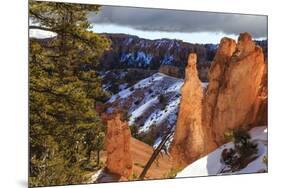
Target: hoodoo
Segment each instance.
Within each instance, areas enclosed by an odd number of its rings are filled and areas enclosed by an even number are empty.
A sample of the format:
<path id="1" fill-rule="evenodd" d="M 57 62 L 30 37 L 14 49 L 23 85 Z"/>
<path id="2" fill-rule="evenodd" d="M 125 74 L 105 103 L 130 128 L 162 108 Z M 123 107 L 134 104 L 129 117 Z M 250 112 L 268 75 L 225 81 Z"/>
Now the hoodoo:
<path id="1" fill-rule="evenodd" d="M 204 97 L 202 90 L 196 67 L 196 54 L 190 54 L 187 67 L 186 66 L 185 81 L 181 89 L 181 100 L 174 138 L 171 148 L 171 152 L 173 159 L 173 167 L 180 168 L 187 165 L 210 152 L 219 146 L 225 143 L 225 133 L 230 130 L 241 128 L 249 129 L 255 126 L 266 125 L 267 119 L 267 70 L 262 48 L 256 45 L 249 33 L 241 33 L 238 39 L 238 43 L 231 39 L 227 38 L 222 39 L 209 72 L 208 77 L 209 83 Z"/>
<path id="2" fill-rule="evenodd" d="M 176 127 L 176 129 L 173 142 L 171 146 L 171 154 L 173 158 L 173 166 L 178 168 L 183 167 L 197 159 L 204 153 L 204 135 L 202 127 L 202 120 L 201 122 L 202 114 L 202 104 L 203 92 L 201 82 L 198 77 L 198 73 L 196 67 L 197 57 L 195 53 L 191 53 L 188 58 L 188 63 L 185 70 L 185 80 L 184 84 L 181 89 L 181 98 L 178 117 Z"/>
<path id="3" fill-rule="evenodd" d="M 228 38 L 225 37 L 221 39 L 219 47 L 213 61 L 208 74 L 209 83 L 205 95 L 203 102 L 203 111 L 202 116 L 203 122 L 207 132 L 206 136 L 209 141 L 209 143 L 213 143 L 214 142 L 213 137 L 215 136 L 213 131 L 212 130 L 212 126 L 215 108 L 216 108 L 218 95 L 219 95 L 220 89 L 222 87 L 225 74 L 226 71 L 231 58 L 236 48 L 236 44 L 235 40 Z M 217 147 L 218 143 L 216 144 L 206 144 L 206 151 L 210 151 Z"/>
<path id="4" fill-rule="evenodd" d="M 226 131 L 242 127 L 248 129 L 255 124 L 257 118 L 257 114 L 262 113 L 260 109 L 265 102 L 262 98 L 263 93 L 260 89 L 264 86 L 262 81 L 266 75 L 264 57 L 261 47 L 257 46 L 249 33 L 241 33 L 240 35 L 234 53 L 233 51 L 235 44 L 231 39 L 223 39 L 215 59 L 209 73 L 209 84 L 204 101 L 204 109 L 206 109 L 203 117 L 208 117 L 204 120 L 204 124 L 211 130 L 214 139 L 217 144 L 220 145 L 224 143 L 224 135 Z"/>
<path id="5" fill-rule="evenodd" d="M 131 139 L 131 133 L 129 128 L 127 122 L 125 122 L 121 121 L 121 116 L 122 115 L 118 114 L 111 119 L 107 121 L 106 145 L 107 156 L 106 167 L 109 172 L 119 175 L 124 178 L 129 178 L 132 172 L 132 168 L 133 164 L 132 165 L 131 147 L 130 143 Z"/>

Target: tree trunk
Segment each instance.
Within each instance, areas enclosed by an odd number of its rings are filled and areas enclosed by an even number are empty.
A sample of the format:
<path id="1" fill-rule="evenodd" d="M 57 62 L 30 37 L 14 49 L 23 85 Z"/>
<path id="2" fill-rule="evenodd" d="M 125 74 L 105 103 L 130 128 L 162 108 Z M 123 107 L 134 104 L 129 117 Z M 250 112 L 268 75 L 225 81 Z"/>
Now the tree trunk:
<path id="1" fill-rule="evenodd" d="M 99 166 L 100 160 L 100 150 L 97 150 L 97 163 L 96 161 L 97 166 Z"/>
<path id="2" fill-rule="evenodd" d="M 170 129 L 166 136 L 163 138 L 161 142 L 158 146 L 154 151 L 144 168 L 142 172 L 139 177 L 139 180 L 143 180 L 147 172 L 158 155 L 163 147 L 170 137 L 172 135 L 173 131 L 170 131 L 173 129 Z"/>

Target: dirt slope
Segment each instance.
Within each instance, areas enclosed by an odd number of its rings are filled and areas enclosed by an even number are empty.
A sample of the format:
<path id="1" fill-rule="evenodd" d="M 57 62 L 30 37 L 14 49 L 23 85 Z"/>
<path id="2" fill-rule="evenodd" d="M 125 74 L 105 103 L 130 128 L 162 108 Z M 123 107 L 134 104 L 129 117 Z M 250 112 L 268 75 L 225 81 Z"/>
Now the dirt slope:
<path id="1" fill-rule="evenodd" d="M 135 174 L 139 176 L 143 169 L 143 168 L 149 159 L 153 152 L 153 148 L 150 146 L 132 137 L 131 142 L 132 146 L 131 149 L 133 161 L 133 174 Z M 172 160 L 171 159 L 168 155 L 160 154 L 159 155 L 152 165 L 150 169 L 148 171 L 145 177 L 145 179 L 160 179 L 165 177 L 170 170 L 172 166 L 171 165 Z"/>
<path id="2" fill-rule="evenodd" d="M 133 163 L 133 172 L 129 180 L 137 180 L 147 162 L 151 156 L 153 152 L 153 148 L 150 146 L 132 137 L 131 138 L 131 148 Z M 160 179 L 165 178 L 170 171 L 170 170 L 172 166 L 172 161 L 171 159 L 168 155 L 160 154 L 159 155 L 150 168 L 147 173 L 145 177 L 145 179 Z M 92 183 L 96 182 L 100 183 L 105 182 L 128 181 L 113 174 L 109 173 L 105 170 L 101 170 L 94 174 L 93 173 L 91 180 L 87 183 Z M 101 155 L 101 161 L 106 162 L 106 152 L 102 152 Z"/>

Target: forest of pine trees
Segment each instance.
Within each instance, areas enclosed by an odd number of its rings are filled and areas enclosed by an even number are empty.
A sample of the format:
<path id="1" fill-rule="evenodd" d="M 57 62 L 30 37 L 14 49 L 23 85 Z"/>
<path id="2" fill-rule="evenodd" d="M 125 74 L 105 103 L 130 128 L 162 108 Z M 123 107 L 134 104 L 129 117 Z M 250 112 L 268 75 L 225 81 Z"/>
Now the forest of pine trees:
<path id="1" fill-rule="evenodd" d="M 30 38 L 29 43 L 29 129 L 30 151 L 29 162 L 30 166 L 29 177 L 30 186 L 58 185 L 67 184 L 76 184 L 85 181 L 85 171 L 82 167 L 88 164 L 92 164 L 95 168 L 99 166 L 99 152 L 103 147 L 103 142 L 105 133 L 105 129 L 95 109 L 95 102 L 103 100 L 106 95 L 101 88 L 101 81 L 94 70 L 98 63 L 98 58 L 103 52 L 109 48 L 110 42 L 105 38 L 96 34 L 90 30 L 91 26 L 87 19 L 87 14 L 91 11 L 99 11 L 100 6 L 92 5 L 71 4 L 63 3 L 30 1 L 29 6 L 29 10 L 30 22 L 29 29 L 38 29 L 56 33 L 55 37 L 47 39 L 40 39 Z"/>

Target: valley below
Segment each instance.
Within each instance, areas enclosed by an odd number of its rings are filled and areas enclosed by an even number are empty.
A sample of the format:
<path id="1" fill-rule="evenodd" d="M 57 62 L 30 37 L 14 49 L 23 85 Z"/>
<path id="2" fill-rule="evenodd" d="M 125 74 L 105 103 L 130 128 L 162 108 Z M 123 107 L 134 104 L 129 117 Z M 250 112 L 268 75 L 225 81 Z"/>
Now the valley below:
<path id="1" fill-rule="evenodd" d="M 117 39 L 126 42 L 126 47 L 136 39 L 135 48 L 130 47 L 126 50 L 134 49 L 135 56 L 121 54 L 118 67 L 123 67 L 118 69 L 111 67 L 99 72 L 103 83 L 103 87 L 110 95 L 102 106 L 102 114 L 106 114 L 105 122 L 115 118 L 112 125 L 119 127 L 111 131 L 118 136 L 116 143 L 107 143 L 106 149 L 110 145 L 120 152 L 118 155 L 121 161 L 124 154 L 129 161 L 130 166 L 120 168 L 128 169 L 130 173 L 125 177 L 120 174 L 110 172 L 110 167 L 103 168 L 91 177 L 90 182 L 103 182 L 137 180 L 151 159 L 152 161 L 143 179 L 156 179 L 231 174 L 262 172 L 267 172 L 267 129 L 265 125 L 267 121 L 267 101 L 267 83 L 266 79 L 267 69 L 262 67 L 267 65 L 262 61 L 267 62 L 267 57 L 261 56 L 257 63 L 249 59 L 252 52 L 250 46 L 254 44 L 247 33 L 241 36 L 238 48 L 232 39 L 223 39 L 219 45 L 192 48 L 193 54 L 198 54 L 194 61 L 189 59 L 179 65 L 173 61 L 160 64 L 156 70 L 150 67 L 153 55 L 148 58 L 149 49 L 145 54 L 138 51 L 154 43 L 135 38 L 124 38 L 123 34 Z M 255 66 L 259 63 L 261 68 L 255 68 L 257 72 L 248 74 L 258 75 L 255 82 L 241 82 L 241 86 L 223 86 L 223 82 L 232 82 L 230 76 L 232 69 L 228 61 L 237 61 L 238 65 L 242 59 L 237 60 L 235 56 L 239 56 Z M 256 144 L 255 152 L 242 159 L 238 152 L 235 133 L 230 140 L 225 139 L 225 135 L 230 131 L 234 131 L 242 129 L 247 136 L 247 142 Z M 220 121 L 227 116 L 225 112 L 221 114 L 220 106 L 216 107 L 220 100 L 224 100 L 228 97 L 232 98 L 231 94 L 243 100 L 248 97 L 250 93 L 258 97 L 247 103 L 245 108 L 241 108 L 238 103 L 224 102 L 220 105 L 228 105 L 227 110 L 231 118 L 226 120 L 233 123 L 232 128 L 225 125 L 212 125 L 214 121 Z M 224 161 L 223 154 L 233 152 L 234 158 L 241 162 L 234 167 Z M 248 75 L 241 73 L 241 71 L 251 71 L 250 65 L 243 68 L 241 63 L 240 72 L 234 73 L 241 79 Z M 106 156 L 111 155 L 104 150 L 101 160 L 106 164 L 108 160 Z M 173 48 L 179 45 L 174 41 L 166 50 L 166 54 Z M 124 141 L 124 150 L 130 150 L 129 154 L 122 152 L 119 146 Z M 121 131 L 127 127 L 130 129 L 130 136 Z M 159 146 L 169 133 L 171 135 L 160 148 Z M 223 96 L 223 90 L 229 87 L 228 95 Z M 160 151 L 156 158 L 152 157 L 156 150 Z M 165 42 L 156 41 L 160 48 Z M 229 69 L 229 73 L 223 72 L 224 66 Z M 214 53 L 213 57 L 207 57 L 206 54 Z M 120 119 L 113 114 L 121 114 Z M 237 117 L 232 117 L 235 113 L 239 113 Z M 213 58 L 213 61 L 208 61 L 208 58 Z M 253 109 L 256 114 L 250 114 Z M 256 42 L 261 45 L 265 42 Z M 110 36 L 116 39 L 116 35 Z M 229 47 L 229 41 L 233 47 Z M 221 116 L 222 119 L 215 120 Z M 243 91 L 238 88 L 243 87 Z M 192 123 L 187 118 L 191 118 Z M 208 51 L 210 47 L 212 52 Z"/>

